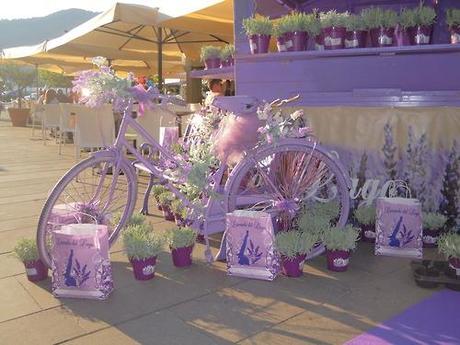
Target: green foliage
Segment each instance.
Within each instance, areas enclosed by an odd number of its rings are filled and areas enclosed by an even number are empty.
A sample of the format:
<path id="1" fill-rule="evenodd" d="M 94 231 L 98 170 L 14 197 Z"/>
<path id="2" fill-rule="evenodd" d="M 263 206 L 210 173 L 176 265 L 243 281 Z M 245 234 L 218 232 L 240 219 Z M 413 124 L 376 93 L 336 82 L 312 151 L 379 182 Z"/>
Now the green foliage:
<path id="1" fill-rule="evenodd" d="M 322 239 L 324 244 L 328 250 L 342 250 L 346 251 L 356 249 L 356 243 L 358 240 L 359 234 L 359 230 L 355 228 L 348 224 L 345 228 L 333 227 L 327 230 L 324 234 Z"/>
<path id="2" fill-rule="evenodd" d="M 325 219 L 330 222 L 337 218 L 339 214 L 340 210 L 340 206 L 338 202 L 334 201 L 324 203 L 322 202 L 317 202 L 309 208 L 306 209 L 305 213 L 309 215 L 309 217 L 316 218 Z"/>
<path id="3" fill-rule="evenodd" d="M 425 229 L 432 230 L 441 229 L 443 228 L 447 221 L 447 217 L 439 213 L 425 213 L 425 211 L 422 215 L 423 227 Z"/>
<path id="4" fill-rule="evenodd" d="M 279 252 L 283 255 L 287 257 L 292 259 L 298 255 L 306 254 L 311 251 L 311 250 L 317 241 L 316 235 L 306 232 L 292 231 L 287 232 L 279 232 L 276 236 L 276 247 Z"/>
<path id="5" fill-rule="evenodd" d="M 235 52 L 235 48 L 233 44 L 228 44 L 224 46 L 221 51 L 221 59 L 226 60 L 226 59 L 234 56 Z"/>
<path id="6" fill-rule="evenodd" d="M 10 88 L 15 88 L 18 92 L 19 103 L 18 104 L 19 108 L 23 107 L 22 106 L 22 93 L 25 88 L 33 85 L 33 84 L 36 79 L 36 73 L 35 69 L 29 66 L 20 65 L 14 64 L 5 64 L 0 66 L 0 79 L 2 79 L 3 83 Z"/>
<path id="7" fill-rule="evenodd" d="M 68 88 L 72 87 L 72 78 L 61 74 L 45 70 L 38 69 L 38 74 L 39 82 L 41 86 L 45 86 L 49 88 Z"/>
<path id="8" fill-rule="evenodd" d="M 362 16 L 360 15 L 350 14 L 345 20 L 345 26 L 348 32 L 349 31 L 355 31 L 366 30 L 368 29 L 364 20 Z"/>
<path id="9" fill-rule="evenodd" d="M 173 193 L 168 191 L 165 191 L 158 196 L 158 199 L 161 205 L 165 205 L 170 206 L 172 201 L 176 198 L 175 197 Z"/>
<path id="10" fill-rule="evenodd" d="M 152 187 L 151 194 L 156 198 L 161 194 L 167 191 L 168 191 L 167 188 L 162 185 L 155 185 Z"/>
<path id="11" fill-rule="evenodd" d="M 268 17 L 260 16 L 255 17 L 247 18 L 243 19 L 243 23 L 242 24 L 245 31 L 248 36 L 260 34 L 259 35 L 273 35 L 273 23 Z"/>
<path id="12" fill-rule="evenodd" d="M 405 8 L 400 12 L 399 19 L 399 24 L 404 28 L 414 27 L 416 24 L 416 16 L 414 10 L 406 8 Z"/>
<path id="13" fill-rule="evenodd" d="M 425 6 L 421 6 L 421 5 L 414 9 L 415 15 L 415 19 L 416 25 L 432 25 L 435 21 L 436 17 L 436 13 L 434 9 L 431 7 Z"/>
<path id="14" fill-rule="evenodd" d="M 194 244 L 196 239 L 197 235 L 196 231 L 188 227 L 177 227 L 168 231 L 166 235 L 167 242 L 171 248 L 179 248 L 188 247 Z"/>
<path id="15" fill-rule="evenodd" d="M 179 199 L 174 199 L 171 203 L 170 207 L 172 212 L 177 214 L 181 214 L 183 207 L 184 209 L 182 201 Z"/>
<path id="16" fill-rule="evenodd" d="M 216 46 L 204 46 L 201 48 L 201 52 L 200 56 L 202 61 L 205 61 L 206 59 L 215 58 L 219 58 L 221 54 L 221 48 Z"/>
<path id="17" fill-rule="evenodd" d="M 349 16 L 349 12 L 337 13 L 336 10 L 331 10 L 329 11 L 320 13 L 320 23 L 322 28 L 333 27 L 343 27 L 346 25 L 347 19 Z"/>
<path id="18" fill-rule="evenodd" d="M 460 25 L 460 9 L 451 8 L 446 10 L 446 22 L 449 26 Z"/>
<path id="19" fill-rule="evenodd" d="M 375 224 L 376 218 L 376 208 L 373 206 L 362 206 L 364 207 L 359 207 L 355 210 L 354 215 L 354 216 L 359 223 L 363 225 L 370 225 Z"/>
<path id="20" fill-rule="evenodd" d="M 326 217 L 317 216 L 313 216 L 307 212 L 303 211 L 299 216 L 296 221 L 296 227 L 302 232 L 307 232 L 316 236 L 318 241 L 322 237 L 323 233 L 330 227 L 330 220 Z"/>
<path id="21" fill-rule="evenodd" d="M 396 26 L 398 22 L 398 15 L 395 11 L 391 10 L 384 10 L 380 8 L 376 7 L 370 7 L 362 10 L 361 14 L 367 27 L 372 29 L 373 28 L 392 28 Z"/>
<path id="22" fill-rule="evenodd" d="M 181 154 L 185 153 L 185 151 L 183 147 L 180 143 L 173 143 L 171 146 L 171 151 L 176 154 Z"/>
<path id="23" fill-rule="evenodd" d="M 447 259 L 451 258 L 460 258 L 460 234 L 454 233 L 455 232 L 452 232 L 441 235 L 438 240 L 438 251 L 443 254 L 444 254 Z"/>
<path id="24" fill-rule="evenodd" d="M 309 14 L 301 12 L 294 12 L 282 17 L 276 22 L 275 27 L 275 35 L 278 36 L 288 32 L 303 31 L 307 32 L 310 34 L 316 32 L 317 20 L 314 14 Z"/>
<path id="25" fill-rule="evenodd" d="M 124 249 L 128 257 L 140 260 L 156 256 L 161 252 L 164 242 L 164 237 L 154 233 L 151 224 L 141 224 L 139 225 L 130 225 L 122 232 Z"/>
<path id="26" fill-rule="evenodd" d="M 39 259 L 39 256 L 37 247 L 36 242 L 34 239 L 30 239 L 22 238 L 17 243 L 13 250 L 13 252 L 17 258 L 18 258 L 23 262 L 34 261 Z"/>

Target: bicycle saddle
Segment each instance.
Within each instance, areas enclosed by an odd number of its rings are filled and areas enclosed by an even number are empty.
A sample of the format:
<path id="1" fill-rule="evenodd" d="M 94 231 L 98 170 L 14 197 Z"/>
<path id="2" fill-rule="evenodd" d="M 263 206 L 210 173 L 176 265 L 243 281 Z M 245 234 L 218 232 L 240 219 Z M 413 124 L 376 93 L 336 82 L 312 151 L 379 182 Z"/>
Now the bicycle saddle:
<path id="1" fill-rule="evenodd" d="M 223 110 L 234 113 L 235 115 L 244 114 L 254 113 L 257 111 L 257 107 L 260 105 L 260 101 L 256 98 L 252 96 L 239 95 L 237 96 L 218 96 L 213 100 L 212 105 Z"/>

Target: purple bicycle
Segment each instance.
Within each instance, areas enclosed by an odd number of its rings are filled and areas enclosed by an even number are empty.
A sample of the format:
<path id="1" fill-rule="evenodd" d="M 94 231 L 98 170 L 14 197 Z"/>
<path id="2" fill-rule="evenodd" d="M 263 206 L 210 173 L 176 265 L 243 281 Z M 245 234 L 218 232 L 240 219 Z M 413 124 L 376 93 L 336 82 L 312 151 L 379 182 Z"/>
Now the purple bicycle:
<path id="1" fill-rule="evenodd" d="M 117 137 L 112 147 L 96 152 L 70 169 L 53 188 L 42 210 L 37 229 L 37 243 L 41 259 L 50 267 L 51 262 L 48 245 L 51 231 L 64 224 L 97 222 L 108 226 L 110 233 L 110 246 L 117 240 L 121 230 L 133 213 L 138 196 L 138 177 L 135 170 L 140 168 L 150 174 L 150 183 L 144 199 L 144 212 L 151 186 L 157 183 L 166 187 L 191 210 L 188 217 L 189 225 L 205 236 L 207 248 L 205 255 L 208 261 L 212 260 L 208 235 L 224 231 L 226 214 L 236 209 L 263 209 L 278 220 L 292 217 L 291 210 L 331 201 L 336 202 L 340 210 L 335 222 L 341 227 L 347 222 L 350 204 L 349 195 L 350 180 L 338 160 L 314 141 L 302 137 L 281 137 L 275 142 L 258 142 L 251 148 L 242 148 L 238 162 L 223 161 L 208 177 L 206 183 L 208 192 L 202 198 L 200 212 L 196 212 L 196 208 L 180 190 L 178 181 L 165 172 L 183 164 L 173 153 L 156 142 L 154 138 L 131 117 L 125 113 Z M 223 111 L 230 113 L 233 118 L 250 118 L 256 116 L 260 102 L 250 96 L 220 97 L 213 104 Z M 124 138 L 129 127 L 146 139 L 138 150 Z M 310 258 L 323 252 L 324 247 L 319 243 L 311 253 Z M 194 128 L 187 128 L 186 132 L 192 142 Z M 280 106 L 288 101 L 276 100 L 271 106 Z M 247 137 L 256 137 L 260 134 L 248 130 Z M 128 150 L 136 160 L 129 160 L 125 154 Z M 151 154 L 147 157 L 142 153 L 148 148 Z M 222 249 L 218 257 L 223 258 Z"/>

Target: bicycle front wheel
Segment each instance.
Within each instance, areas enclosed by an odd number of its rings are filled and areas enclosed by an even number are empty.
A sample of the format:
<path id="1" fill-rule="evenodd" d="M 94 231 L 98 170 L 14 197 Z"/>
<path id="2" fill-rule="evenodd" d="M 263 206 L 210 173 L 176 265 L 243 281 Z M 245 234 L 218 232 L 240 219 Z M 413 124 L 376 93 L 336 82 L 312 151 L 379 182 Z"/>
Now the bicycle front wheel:
<path id="1" fill-rule="evenodd" d="M 82 161 L 69 170 L 53 188 L 41 212 L 37 230 L 37 245 L 41 260 L 49 267 L 51 267 L 50 246 L 52 232 L 67 224 L 78 223 L 94 223 L 107 225 L 109 232 L 109 242 L 111 246 L 115 242 L 121 229 L 132 214 L 135 206 L 137 194 L 137 181 L 135 171 L 127 162 L 121 161 L 117 169 L 115 159 L 111 156 L 100 156 L 96 155 Z"/>

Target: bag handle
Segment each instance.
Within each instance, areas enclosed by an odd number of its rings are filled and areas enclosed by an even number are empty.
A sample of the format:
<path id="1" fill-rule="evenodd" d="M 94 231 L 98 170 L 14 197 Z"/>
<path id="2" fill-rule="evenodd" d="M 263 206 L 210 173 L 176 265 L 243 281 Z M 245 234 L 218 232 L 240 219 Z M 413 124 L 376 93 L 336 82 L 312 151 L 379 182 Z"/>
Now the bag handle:
<path id="1" fill-rule="evenodd" d="M 398 193 L 401 189 L 405 192 L 405 196 L 403 197 L 411 199 L 412 197 L 411 191 L 406 181 L 402 180 L 391 180 L 389 184 L 388 191 L 388 197 L 393 198 L 398 197 Z"/>

